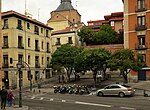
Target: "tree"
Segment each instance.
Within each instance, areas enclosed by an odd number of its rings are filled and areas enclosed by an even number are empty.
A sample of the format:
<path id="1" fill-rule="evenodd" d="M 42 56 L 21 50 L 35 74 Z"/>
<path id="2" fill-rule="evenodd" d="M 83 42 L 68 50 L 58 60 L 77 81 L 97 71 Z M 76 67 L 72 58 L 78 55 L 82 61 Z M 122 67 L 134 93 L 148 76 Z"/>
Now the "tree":
<path id="1" fill-rule="evenodd" d="M 85 42 L 86 42 L 86 45 L 90 45 L 93 41 L 93 39 L 95 36 L 94 35 L 94 31 L 93 33 L 92 29 L 88 28 L 83 28 L 79 31 L 78 32 L 78 36 L 81 38 L 79 39 L 82 43 Z"/>
<path id="2" fill-rule="evenodd" d="M 102 25 L 100 28 L 99 32 L 97 33 L 95 39 L 96 37 L 95 41 L 97 45 L 97 43 L 102 44 L 112 44 L 116 42 L 116 39 L 115 32 L 109 24 L 104 24 L 106 25 Z"/>
<path id="3" fill-rule="evenodd" d="M 122 49 L 117 51 L 112 55 L 112 56 L 110 60 L 106 61 L 108 62 L 108 66 L 109 66 L 111 70 L 115 70 L 119 69 L 122 75 L 123 75 L 124 81 L 126 84 L 128 81 L 128 76 L 127 76 L 130 71 L 129 70 L 139 71 L 141 67 L 142 69 L 143 65 L 139 60 L 139 59 L 135 57 L 135 55 L 133 51 L 128 49 Z"/>
<path id="4" fill-rule="evenodd" d="M 106 62 L 110 57 L 111 53 L 106 50 L 101 48 L 96 48 L 98 49 L 86 49 L 84 50 L 77 56 L 75 61 L 77 62 L 75 63 L 78 70 L 80 71 L 85 70 L 83 71 L 92 70 L 93 72 L 93 78 L 96 85 L 96 78 L 97 72 L 98 70 L 102 70 L 104 72 L 104 76 L 105 78 L 105 73 L 107 66 L 107 62 Z M 103 66 L 106 65 L 106 67 Z"/>
<path id="5" fill-rule="evenodd" d="M 52 58 L 51 63 L 53 66 L 53 67 L 62 68 L 62 67 L 66 69 L 67 71 L 68 80 L 70 81 L 70 76 L 74 67 L 74 60 L 76 56 L 80 53 L 81 49 L 78 49 L 80 48 L 73 46 L 68 45 L 70 44 L 67 44 L 63 45 L 52 54 Z"/>

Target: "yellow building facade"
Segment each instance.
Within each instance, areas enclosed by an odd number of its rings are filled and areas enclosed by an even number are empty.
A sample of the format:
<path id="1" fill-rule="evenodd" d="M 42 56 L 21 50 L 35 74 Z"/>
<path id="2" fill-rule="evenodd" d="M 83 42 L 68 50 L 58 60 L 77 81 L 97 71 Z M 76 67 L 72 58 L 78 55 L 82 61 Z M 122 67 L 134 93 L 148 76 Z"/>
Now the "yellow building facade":
<path id="1" fill-rule="evenodd" d="M 51 73 L 49 66 L 51 55 L 51 34 L 52 28 L 30 17 L 21 14 L 14 11 L 9 11 L 7 12 L 2 13 L 2 59 L 3 57 L 2 64 L 2 74 L 3 86 L 4 84 L 7 88 L 8 87 L 12 86 L 13 88 L 18 87 L 19 79 L 18 70 L 16 66 L 17 62 L 22 62 L 23 67 L 22 68 L 22 74 L 23 86 L 28 86 L 29 84 L 29 79 L 28 81 L 29 75 L 29 70 L 31 70 L 32 77 L 32 81 L 33 83 L 37 83 L 40 79 L 46 79 L 50 78 L 52 74 Z"/>

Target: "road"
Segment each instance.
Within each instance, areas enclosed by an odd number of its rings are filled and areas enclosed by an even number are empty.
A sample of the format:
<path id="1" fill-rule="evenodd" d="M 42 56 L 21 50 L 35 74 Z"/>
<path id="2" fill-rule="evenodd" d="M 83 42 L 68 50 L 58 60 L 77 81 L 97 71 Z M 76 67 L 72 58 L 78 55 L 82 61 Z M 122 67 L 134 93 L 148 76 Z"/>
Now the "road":
<path id="1" fill-rule="evenodd" d="M 24 93 L 23 96 L 23 105 L 26 105 L 30 107 L 30 110 L 149 110 L 150 108 L 150 97 L 137 96 L 131 97 L 119 98 L 121 97 L 98 97 L 94 95 L 77 95 L 71 94 L 73 95 L 65 94 L 55 94 L 51 93 L 37 94 Z"/>

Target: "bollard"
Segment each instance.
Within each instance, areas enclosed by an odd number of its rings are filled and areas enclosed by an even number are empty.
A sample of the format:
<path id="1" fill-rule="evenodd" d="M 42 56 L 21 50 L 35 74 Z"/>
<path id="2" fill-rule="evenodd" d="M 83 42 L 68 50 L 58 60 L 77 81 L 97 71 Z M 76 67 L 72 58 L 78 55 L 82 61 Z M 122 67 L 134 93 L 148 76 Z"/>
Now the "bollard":
<path id="1" fill-rule="evenodd" d="M 39 94 L 41 92 L 40 88 L 39 90 Z"/>
<path id="2" fill-rule="evenodd" d="M 33 91 L 35 94 L 35 89 Z"/>

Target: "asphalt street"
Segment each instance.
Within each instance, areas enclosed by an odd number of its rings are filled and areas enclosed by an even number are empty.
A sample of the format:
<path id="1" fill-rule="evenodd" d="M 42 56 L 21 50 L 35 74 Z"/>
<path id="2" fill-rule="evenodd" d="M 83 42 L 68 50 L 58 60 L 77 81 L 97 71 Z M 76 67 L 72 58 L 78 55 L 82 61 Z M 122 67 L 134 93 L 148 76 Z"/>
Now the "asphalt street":
<path id="1" fill-rule="evenodd" d="M 72 95 L 66 94 L 58 94 L 48 93 L 42 94 L 44 93 L 38 94 L 33 94 L 27 93 L 29 94 L 23 94 L 23 105 L 29 106 L 30 110 L 149 110 L 150 106 L 150 97 L 146 97 L 138 96 L 121 98 L 119 97 L 99 97 L 93 94 L 94 95 L 78 95 L 70 94 Z M 16 101 L 17 103 L 17 100 Z"/>

